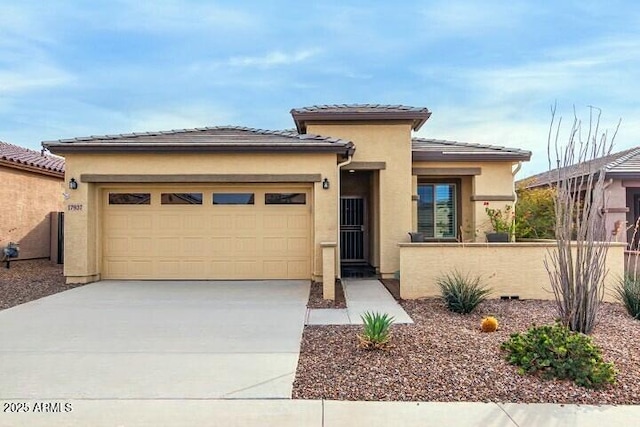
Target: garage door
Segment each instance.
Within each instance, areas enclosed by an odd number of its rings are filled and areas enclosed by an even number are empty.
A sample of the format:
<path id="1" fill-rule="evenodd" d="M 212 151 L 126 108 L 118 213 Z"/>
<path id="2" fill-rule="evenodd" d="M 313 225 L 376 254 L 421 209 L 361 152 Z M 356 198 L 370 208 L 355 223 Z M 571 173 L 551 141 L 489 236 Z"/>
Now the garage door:
<path id="1" fill-rule="evenodd" d="M 103 232 L 103 277 L 113 279 L 308 279 L 311 275 L 311 187 L 264 186 L 190 187 L 166 188 L 104 189 L 102 214 Z"/>

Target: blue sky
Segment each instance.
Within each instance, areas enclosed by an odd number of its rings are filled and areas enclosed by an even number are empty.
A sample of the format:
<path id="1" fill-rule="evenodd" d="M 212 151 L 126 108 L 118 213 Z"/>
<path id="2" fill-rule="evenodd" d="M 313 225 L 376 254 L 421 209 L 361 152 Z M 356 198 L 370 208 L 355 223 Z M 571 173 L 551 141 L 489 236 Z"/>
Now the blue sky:
<path id="1" fill-rule="evenodd" d="M 614 129 L 619 119 L 623 121 L 614 146 L 616 151 L 640 144 L 640 6 L 635 1 L 401 1 L 178 1 L 166 0 L 144 1 L 0 1 L 0 140 L 39 150 L 41 141 L 80 136 L 231 124 L 272 129 L 292 128 L 289 109 L 316 104 L 347 103 L 386 103 L 428 107 L 434 114 L 417 136 L 510 146 L 531 150 L 534 156 L 518 177 L 547 169 L 547 137 L 551 107 L 555 102 L 567 126 L 572 119 L 574 105 L 580 117 L 588 119 L 588 104 L 602 108 L 602 128 Z"/>

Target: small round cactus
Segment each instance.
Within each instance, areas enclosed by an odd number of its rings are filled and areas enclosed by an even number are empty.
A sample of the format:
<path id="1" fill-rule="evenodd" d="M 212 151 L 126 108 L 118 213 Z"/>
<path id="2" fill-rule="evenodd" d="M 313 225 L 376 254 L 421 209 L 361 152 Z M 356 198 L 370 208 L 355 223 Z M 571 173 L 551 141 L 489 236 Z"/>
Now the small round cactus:
<path id="1" fill-rule="evenodd" d="M 493 316 L 488 316 L 484 318 L 483 318 L 481 322 L 481 328 L 482 332 L 494 332 L 497 330 L 498 326 L 498 320 Z"/>

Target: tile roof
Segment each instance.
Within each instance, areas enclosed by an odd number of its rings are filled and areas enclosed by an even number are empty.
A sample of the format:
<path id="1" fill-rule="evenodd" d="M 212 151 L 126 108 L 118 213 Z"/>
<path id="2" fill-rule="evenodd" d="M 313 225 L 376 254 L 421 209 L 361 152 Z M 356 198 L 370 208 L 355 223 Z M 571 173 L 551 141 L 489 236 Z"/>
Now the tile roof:
<path id="1" fill-rule="evenodd" d="M 324 151 L 347 152 L 353 149 L 353 143 L 338 138 L 326 137 L 317 135 L 299 134 L 293 130 L 276 131 L 236 126 L 217 126 L 191 129 L 180 129 L 168 131 L 133 133 L 83 137 L 50 141 L 45 141 L 41 144 L 54 152 L 83 151 L 125 151 L 138 150 L 161 151 L 176 151 L 185 150 L 216 151 L 220 150 L 229 151 Z"/>
<path id="2" fill-rule="evenodd" d="M 417 138 L 412 138 L 412 152 L 414 160 L 431 161 L 459 161 L 463 160 L 472 161 L 479 161 L 519 160 L 529 161 L 532 152 L 524 150 L 499 146 L 453 141 L 435 139 Z"/>
<path id="3" fill-rule="evenodd" d="M 290 113 L 319 112 L 337 112 L 341 113 L 356 112 L 362 113 L 371 112 L 406 112 L 429 113 L 428 109 L 424 107 L 415 107 L 400 105 L 372 104 L 334 104 L 330 105 L 317 105 L 306 107 L 292 109 Z"/>
<path id="4" fill-rule="evenodd" d="M 401 105 L 367 104 L 333 104 L 331 105 L 317 105 L 299 108 L 295 108 L 290 111 L 296 125 L 297 130 L 301 133 L 306 133 L 306 121 L 344 121 L 365 120 L 369 121 L 374 120 L 402 120 L 413 121 L 412 126 L 413 130 L 417 130 L 427 121 L 431 113 L 426 107 L 413 107 Z"/>
<path id="5" fill-rule="evenodd" d="M 640 178 L 640 147 L 634 147 L 629 149 L 615 153 L 610 154 L 588 161 L 558 169 L 559 168 L 537 174 L 518 181 L 518 183 L 526 183 L 527 188 L 533 187 L 547 185 L 557 176 L 558 171 L 562 171 L 568 179 L 589 174 L 597 171 L 604 170 L 607 177 L 623 179 L 624 178 Z"/>
<path id="6" fill-rule="evenodd" d="M 13 165 L 29 169 L 37 172 L 38 171 L 51 175 L 51 174 L 63 177 L 65 168 L 65 162 L 64 158 L 28 149 L 4 142 L 0 141 L 0 161 L 5 165 Z"/>

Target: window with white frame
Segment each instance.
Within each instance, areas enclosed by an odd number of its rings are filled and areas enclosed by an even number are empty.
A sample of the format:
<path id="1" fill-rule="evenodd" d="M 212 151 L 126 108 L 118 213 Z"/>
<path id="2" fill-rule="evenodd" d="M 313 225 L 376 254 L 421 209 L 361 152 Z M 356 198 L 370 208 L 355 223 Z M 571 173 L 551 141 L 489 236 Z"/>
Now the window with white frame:
<path id="1" fill-rule="evenodd" d="M 457 185 L 454 183 L 418 183 L 418 231 L 424 233 L 424 238 L 443 239 L 452 239 L 456 238 L 457 218 Z"/>

